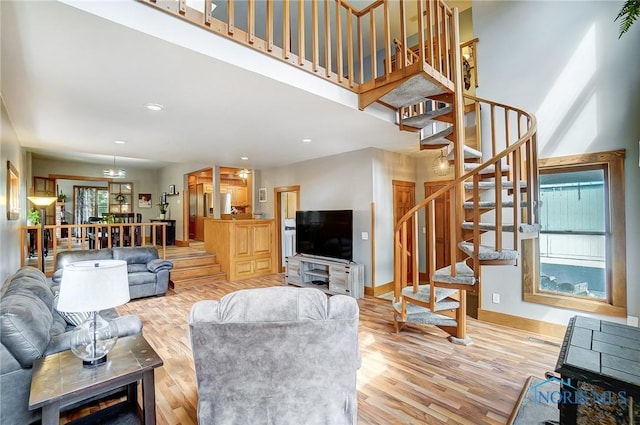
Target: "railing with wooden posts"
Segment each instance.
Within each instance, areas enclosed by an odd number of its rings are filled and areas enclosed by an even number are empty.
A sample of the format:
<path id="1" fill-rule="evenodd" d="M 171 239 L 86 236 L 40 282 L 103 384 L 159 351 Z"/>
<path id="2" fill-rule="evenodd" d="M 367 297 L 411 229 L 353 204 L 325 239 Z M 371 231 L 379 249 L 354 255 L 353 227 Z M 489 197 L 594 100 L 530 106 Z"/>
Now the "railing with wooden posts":
<path id="1" fill-rule="evenodd" d="M 454 26 L 452 10 L 441 0 L 377 0 L 359 11 L 345 0 L 313 1 L 251 0 L 239 2 L 233 0 L 219 1 L 212 14 L 212 0 L 191 3 L 200 5 L 199 9 L 192 7 L 184 0 L 165 1 L 149 0 L 138 0 L 239 43 L 326 79 L 358 93 L 375 86 L 377 79 L 387 80 L 393 72 L 400 72 L 406 68 L 424 66 L 444 84 L 449 84 L 453 79 L 452 55 Z M 415 51 L 417 60 L 406 53 L 396 54 L 393 39 L 404 45 L 415 45 L 424 47 Z M 392 70 L 392 57 L 396 68 Z"/>
<path id="2" fill-rule="evenodd" d="M 481 239 L 480 218 L 482 214 L 482 222 L 495 225 L 495 250 L 500 252 L 503 248 L 503 199 L 504 191 L 509 191 L 513 198 L 512 214 L 513 218 L 513 246 L 509 249 L 519 250 L 518 228 L 523 224 L 538 224 L 537 207 L 539 198 L 537 166 L 536 121 L 533 115 L 516 108 L 466 95 L 465 99 L 475 104 L 476 126 L 480 128 L 481 110 L 488 111 L 484 127 L 485 136 L 492 141 L 485 154 L 492 157 L 473 170 L 453 180 L 409 210 L 396 224 L 394 238 L 395 253 L 394 276 L 395 285 L 394 290 L 396 300 L 400 299 L 402 289 L 411 284 L 417 292 L 419 281 L 419 273 L 412 273 L 412 282 L 408 281 L 410 262 L 414 270 L 419 270 L 419 243 L 407 244 L 411 232 L 414 241 L 419 241 L 418 218 L 423 210 L 426 214 L 426 251 L 427 269 L 433 272 L 438 261 L 436 257 L 435 210 L 436 200 L 448 194 L 450 205 L 450 227 L 445 231 L 450 242 L 448 254 L 452 264 L 461 260 L 457 242 L 473 239 L 474 252 L 478 252 Z M 480 201 L 483 190 L 481 183 L 482 175 L 494 174 L 496 187 L 482 197 L 483 201 L 493 203 L 494 214 L 491 219 L 484 215 L 479 202 L 475 202 L 468 219 L 462 207 L 467 198 Z M 461 226 L 467 219 L 473 222 L 473 229 L 465 235 Z M 480 266 L 477 254 L 471 267 L 478 278 Z M 503 176 L 515 186 L 509 188 L 504 183 Z M 452 276 L 456 275 L 456 267 L 451 267 Z M 436 297 L 433 293 L 430 300 L 434 305 Z M 487 173 L 489 166 L 494 168 L 492 172 Z M 527 183 L 522 188 L 520 182 Z M 465 189 L 465 183 L 471 186 Z M 433 284 L 430 290 L 435 291 Z"/>
<path id="3" fill-rule="evenodd" d="M 21 226 L 21 267 L 35 259 L 38 268 L 42 269 L 44 259 L 41 248 L 46 238 L 47 257 L 55 258 L 58 251 L 81 250 L 130 246 L 158 246 L 160 258 L 166 258 L 166 223 L 101 223 L 33 226 Z M 65 233 L 67 237 L 58 237 Z M 45 236 L 45 232 L 52 236 Z M 47 274 L 51 271 L 47 268 Z"/>

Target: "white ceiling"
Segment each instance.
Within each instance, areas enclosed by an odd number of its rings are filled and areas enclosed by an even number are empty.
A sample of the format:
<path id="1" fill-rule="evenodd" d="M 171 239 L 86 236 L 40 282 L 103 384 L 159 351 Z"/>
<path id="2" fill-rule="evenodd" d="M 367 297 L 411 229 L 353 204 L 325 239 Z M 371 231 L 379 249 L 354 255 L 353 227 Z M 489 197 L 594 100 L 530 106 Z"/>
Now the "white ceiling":
<path id="1" fill-rule="evenodd" d="M 418 135 L 399 131 L 388 116 L 363 112 L 264 76 L 159 39 L 56 1 L 1 1 L 1 93 L 22 146 L 38 155 L 103 164 L 109 164 L 117 154 L 119 165 L 158 168 L 170 163 L 218 164 L 256 168 L 268 168 L 372 146 L 392 151 L 418 154 Z M 150 112 L 143 107 L 148 101 L 165 105 L 165 110 L 159 113 Z M 113 140 L 126 140 L 126 145 L 115 145 Z M 303 144 L 302 138 L 313 138 L 313 143 Z M 148 13 L 163 14 L 149 7 Z M 242 155 L 248 156 L 250 161 L 240 161 Z"/>

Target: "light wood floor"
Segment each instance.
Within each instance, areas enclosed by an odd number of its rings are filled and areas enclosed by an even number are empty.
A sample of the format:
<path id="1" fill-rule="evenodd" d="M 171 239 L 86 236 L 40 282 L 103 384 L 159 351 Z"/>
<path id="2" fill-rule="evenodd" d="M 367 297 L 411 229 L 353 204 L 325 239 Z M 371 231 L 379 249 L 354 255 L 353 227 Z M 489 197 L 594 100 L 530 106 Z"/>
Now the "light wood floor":
<path id="1" fill-rule="evenodd" d="M 544 372 L 553 370 L 559 351 L 558 340 L 526 332 L 468 319 L 468 333 L 475 343 L 465 347 L 449 343 L 444 332 L 429 326 L 407 325 L 398 335 L 393 330 L 390 302 L 368 296 L 358 301 L 360 308 L 360 344 L 362 355 L 362 366 L 358 373 L 359 425 L 408 424 L 505 424 L 528 376 L 533 375 L 544 378 Z M 164 360 L 164 366 L 156 370 L 157 423 L 161 425 L 196 424 L 197 395 L 187 322 L 188 311 L 197 300 L 217 299 L 234 290 L 283 284 L 283 274 L 276 274 L 261 278 L 204 285 L 172 291 L 164 297 L 135 300 L 118 309 L 120 314 L 137 314 L 144 322 L 144 335 Z M 61 423 L 75 415 L 68 415 Z"/>

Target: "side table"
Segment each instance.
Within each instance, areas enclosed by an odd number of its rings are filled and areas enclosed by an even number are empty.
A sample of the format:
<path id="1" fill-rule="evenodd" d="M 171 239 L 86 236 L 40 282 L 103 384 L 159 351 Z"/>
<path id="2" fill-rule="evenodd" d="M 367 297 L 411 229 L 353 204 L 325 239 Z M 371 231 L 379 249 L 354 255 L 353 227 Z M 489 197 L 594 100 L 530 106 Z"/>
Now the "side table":
<path id="1" fill-rule="evenodd" d="M 141 334 L 120 338 L 108 356 L 106 364 L 93 368 L 84 368 L 81 360 L 69 350 L 43 357 L 34 362 L 29 403 L 29 409 L 42 408 L 42 425 L 58 425 L 61 407 L 103 394 L 115 389 L 128 386 L 128 403 L 137 409 L 137 382 L 142 381 L 143 407 L 143 424 L 152 425 L 156 423 L 154 369 L 163 365 L 163 361 L 148 343 Z"/>

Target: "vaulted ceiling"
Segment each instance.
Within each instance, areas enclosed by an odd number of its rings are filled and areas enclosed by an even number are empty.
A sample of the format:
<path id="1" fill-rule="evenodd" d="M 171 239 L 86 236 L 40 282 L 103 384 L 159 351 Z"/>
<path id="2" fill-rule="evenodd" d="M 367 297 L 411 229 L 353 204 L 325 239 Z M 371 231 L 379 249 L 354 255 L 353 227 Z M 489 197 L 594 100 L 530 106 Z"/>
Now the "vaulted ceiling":
<path id="1" fill-rule="evenodd" d="M 354 108 L 149 35 L 58 1 L 30 2 L 2 0 L 1 88 L 3 99 L 22 145 L 36 155 L 108 165 L 117 154 L 119 165 L 158 168 L 170 163 L 218 164 L 254 168 L 267 168 L 368 147 L 417 154 L 418 140 L 415 134 L 398 131 L 391 112 L 374 114 Z M 149 19 L 175 19 L 138 2 L 110 2 L 109 7 L 143 8 Z M 164 105 L 164 111 L 154 113 L 143 106 L 150 102 Z M 202 37 L 217 37 L 202 30 Z M 125 140 L 125 145 L 115 145 L 114 140 Z M 304 138 L 312 138 L 312 143 L 301 143 Z M 240 161 L 241 156 L 249 157 L 248 161 Z"/>

